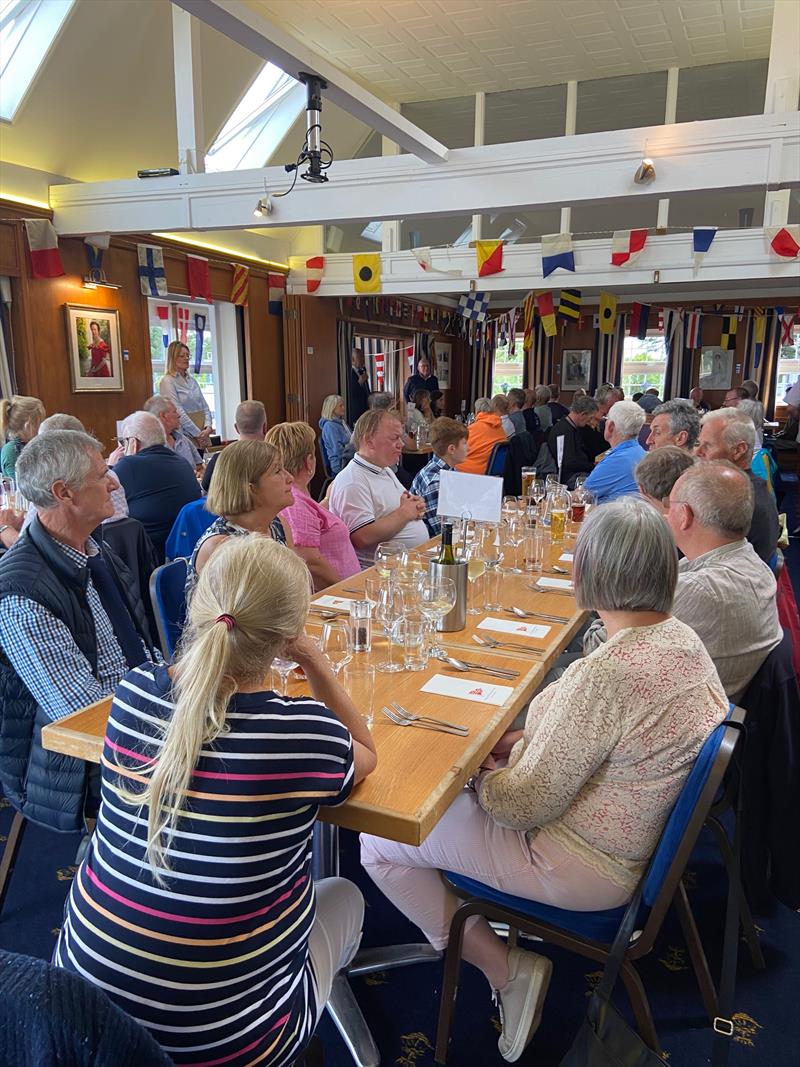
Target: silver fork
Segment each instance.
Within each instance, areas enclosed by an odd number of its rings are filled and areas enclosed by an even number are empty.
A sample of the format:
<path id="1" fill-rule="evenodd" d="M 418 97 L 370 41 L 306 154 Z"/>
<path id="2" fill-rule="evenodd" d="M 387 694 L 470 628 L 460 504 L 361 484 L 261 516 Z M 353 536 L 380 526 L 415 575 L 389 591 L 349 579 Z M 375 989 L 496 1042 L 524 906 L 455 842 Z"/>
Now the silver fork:
<path id="1" fill-rule="evenodd" d="M 460 729 L 455 729 L 451 727 L 438 726 L 431 723 L 406 719 L 384 706 L 381 710 L 385 716 L 396 725 L 406 727 L 417 727 L 450 734 L 457 736 L 463 737 L 467 736 L 466 730 Z"/>
<path id="2" fill-rule="evenodd" d="M 472 639 L 475 643 L 490 648 L 507 648 L 524 651 L 530 654 L 537 655 L 543 655 L 543 651 L 532 647 L 512 642 L 498 641 L 493 638 L 473 634 Z"/>
<path id="3" fill-rule="evenodd" d="M 426 716 L 419 716 L 412 713 L 397 702 L 393 701 L 390 705 L 398 715 L 413 722 L 417 721 L 429 723 L 439 726 L 444 726 L 461 732 L 462 730 L 465 734 L 469 731 L 467 727 L 455 724 L 448 720 L 440 720 L 434 717 Z"/>

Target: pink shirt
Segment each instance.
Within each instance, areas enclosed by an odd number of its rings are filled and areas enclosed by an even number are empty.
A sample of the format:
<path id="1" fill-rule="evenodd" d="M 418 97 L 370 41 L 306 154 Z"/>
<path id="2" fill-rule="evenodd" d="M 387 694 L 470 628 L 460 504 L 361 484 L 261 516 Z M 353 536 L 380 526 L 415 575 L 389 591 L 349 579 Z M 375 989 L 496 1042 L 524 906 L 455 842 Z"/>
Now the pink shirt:
<path id="1" fill-rule="evenodd" d="M 292 491 L 295 503 L 281 512 L 281 516 L 288 520 L 295 546 L 318 549 L 321 554 L 334 569 L 340 580 L 361 572 L 360 566 L 350 539 L 350 531 L 342 520 L 315 501 L 299 487 L 294 486 Z"/>

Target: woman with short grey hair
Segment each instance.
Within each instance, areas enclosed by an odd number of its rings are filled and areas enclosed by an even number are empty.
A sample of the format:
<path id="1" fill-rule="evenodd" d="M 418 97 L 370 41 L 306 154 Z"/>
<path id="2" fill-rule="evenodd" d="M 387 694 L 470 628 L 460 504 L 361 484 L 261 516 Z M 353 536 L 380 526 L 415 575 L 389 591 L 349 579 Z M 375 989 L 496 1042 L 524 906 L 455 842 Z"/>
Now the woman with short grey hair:
<path id="1" fill-rule="evenodd" d="M 552 416 L 552 412 L 548 405 L 550 401 L 550 390 L 548 386 L 544 385 L 538 385 L 534 391 L 534 410 L 539 419 L 541 428 L 543 432 L 547 432 L 553 424 Z"/>
<path id="2" fill-rule="evenodd" d="M 574 559 L 575 593 L 580 608 L 598 611 L 608 630 L 608 641 L 590 655 L 571 664 L 559 680 L 541 691 L 531 702 L 523 731 L 508 731 L 476 776 L 475 791 L 460 794 L 421 846 L 409 846 L 362 834 L 362 864 L 387 897 L 424 932 L 434 948 L 446 947 L 450 921 L 460 902 L 446 887 L 438 872 L 450 869 L 509 894 L 572 910 L 605 910 L 629 901 L 656 845 L 670 811 L 707 736 L 727 715 L 728 703 L 714 665 L 695 632 L 669 615 L 677 579 L 676 552 L 668 527 L 656 510 L 639 498 L 626 498 L 590 512 L 578 535 Z M 502 1003 L 500 1052 L 509 1062 L 517 1059 L 535 1031 L 550 977 L 551 963 L 534 953 L 505 945 L 481 917 L 465 928 L 463 957 L 483 972 Z"/>

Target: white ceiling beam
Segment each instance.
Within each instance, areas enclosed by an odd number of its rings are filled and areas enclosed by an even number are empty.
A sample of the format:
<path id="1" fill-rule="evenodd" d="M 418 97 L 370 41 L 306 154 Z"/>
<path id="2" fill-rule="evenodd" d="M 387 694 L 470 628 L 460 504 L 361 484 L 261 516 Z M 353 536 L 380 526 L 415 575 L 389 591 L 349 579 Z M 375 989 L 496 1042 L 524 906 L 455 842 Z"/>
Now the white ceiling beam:
<path id="1" fill-rule="evenodd" d="M 800 113 L 758 115 L 453 150 L 443 166 L 430 168 L 411 155 L 339 161 L 331 167 L 329 185 L 311 185 L 299 180 L 290 196 L 274 199 L 269 227 L 348 223 L 363 220 L 467 215 L 641 197 L 655 199 L 700 191 L 800 184 Z M 55 185 L 49 187 L 56 231 L 71 234 L 253 228 L 253 209 L 260 196 L 287 188 L 289 179 L 281 167 L 232 172 L 197 174 L 155 179 Z M 634 184 L 633 175 L 644 154 L 654 159 L 657 181 L 645 187 Z"/>
<path id="2" fill-rule="evenodd" d="M 671 288 L 682 287 L 689 291 L 712 289 L 726 282 L 745 287 L 769 283 L 771 294 L 797 295 L 797 263 L 772 254 L 763 229 L 750 229 L 719 231 L 699 273 L 694 271 L 691 233 L 651 235 L 639 259 L 622 269 L 610 265 L 610 238 L 575 241 L 575 273 L 560 271 L 544 280 L 541 270 L 541 246 L 538 242 L 505 246 L 502 273 L 478 279 L 475 250 L 467 247 L 434 249 L 432 266 L 446 270 L 461 270 L 462 277 L 422 270 L 410 251 L 382 255 L 382 294 L 403 295 L 459 294 L 468 290 L 472 279 L 480 291 L 496 294 L 496 299 L 506 301 L 507 293 L 544 289 L 579 288 L 585 299 L 604 289 L 619 294 L 645 290 L 666 295 Z M 351 254 L 330 254 L 325 256 L 325 271 L 317 295 L 334 297 L 354 295 Z M 305 257 L 290 257 L 289 293 L 305 293 Z"/>
<path id="3" fill-rule="evenodd" d="M 323 137 L 324 133 L 324 100 L 331 101 L 427 163 L 442 163 L 448 156 L 448 148 L 410 122 L 375 95 L 276 25 L 235 0 L 172 0 L 176 5 L 250 51 L 297 79 L 301 71 L 316 74 L 329 84 L 323 93 Z"/>
<path id="4" fill-rule="evenodd" d="M 201 61 L 198 37 L 192 33 L 191 15 L 174 5 L 171 10 L 172 21 L 176 118 L 179 166 L 181 173 L 200 173 L 205 171 L 205 141 L 201 78 Z"/>

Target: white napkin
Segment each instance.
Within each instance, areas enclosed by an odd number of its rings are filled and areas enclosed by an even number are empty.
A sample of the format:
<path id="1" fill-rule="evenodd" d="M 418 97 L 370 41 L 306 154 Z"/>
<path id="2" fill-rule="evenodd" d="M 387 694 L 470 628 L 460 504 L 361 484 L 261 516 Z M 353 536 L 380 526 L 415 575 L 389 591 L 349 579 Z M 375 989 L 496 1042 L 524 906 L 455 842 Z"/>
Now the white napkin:
<path id="1" fill-rule="evenodd" d="M 477 629 L 482 629 L 496 631 L 502 633 L 528 637 L 543 638 L 547 636 L 550 631 L 550 626 L 532 623 L 527 623 L 520 620 L 507 620 L 488 617 L 479 624 Z"/>
<path id="2" fill-rule="evenodd" d="M 422 688 L 421 691 L 490 705 L 501 706 L 506 702 L 513 692 L 513 687 L 477 682 L 438 674 L 433 676 Z"/>
<path id="3" fill-rule="evenodd" d="M 537 579 L 537 586 L 544 588 L 550 588 L 563 590 L 571 592 L 573 591 L 572 581 L 568 579 L 544 577 Z"/>

